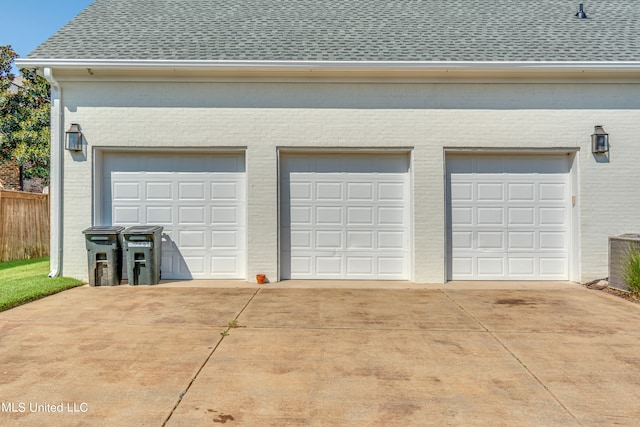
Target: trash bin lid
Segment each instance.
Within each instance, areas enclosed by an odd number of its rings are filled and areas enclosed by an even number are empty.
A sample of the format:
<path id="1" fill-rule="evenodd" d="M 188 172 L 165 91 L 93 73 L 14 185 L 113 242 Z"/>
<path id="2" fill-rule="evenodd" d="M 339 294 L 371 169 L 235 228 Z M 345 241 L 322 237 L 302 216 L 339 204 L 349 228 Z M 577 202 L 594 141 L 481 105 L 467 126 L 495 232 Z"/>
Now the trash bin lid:
<path id="1" fill-rule="evenodd" d="M 162 226 L 133 226 L 125 229 L 123 233 L 128 235 L 137 234 L 143 234 L 147 235 L 162 232 L 163 228 Z"/>
<path id="2" fill-rule="evenodd" d="M 124 230 L 124 227 L 120 226 L 93 226 L 83 230 L 83 234 L 118 234 Z"/>

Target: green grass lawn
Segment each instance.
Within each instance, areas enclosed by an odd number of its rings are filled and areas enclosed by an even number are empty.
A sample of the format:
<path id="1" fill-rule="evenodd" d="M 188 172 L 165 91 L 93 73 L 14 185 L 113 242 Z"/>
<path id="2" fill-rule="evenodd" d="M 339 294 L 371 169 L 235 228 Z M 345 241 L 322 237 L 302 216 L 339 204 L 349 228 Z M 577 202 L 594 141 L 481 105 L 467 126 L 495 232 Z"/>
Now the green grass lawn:
<path id="1" fill-rule="evenodd" d="M 74 279 L 60 277 L 56 278 L 49 278 L 49 257 L 36 259 L 0 262 L 0 312 L 22 304 L 74 287 L 82 285 L 81 281 Z"/>

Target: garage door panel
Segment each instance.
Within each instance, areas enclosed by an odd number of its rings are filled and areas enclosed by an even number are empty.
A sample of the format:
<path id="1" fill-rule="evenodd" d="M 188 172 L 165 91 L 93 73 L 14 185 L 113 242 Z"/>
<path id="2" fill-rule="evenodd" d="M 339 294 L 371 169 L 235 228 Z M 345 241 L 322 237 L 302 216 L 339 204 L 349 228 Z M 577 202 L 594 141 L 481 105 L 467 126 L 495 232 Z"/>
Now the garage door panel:
<path id="1" fill-rule="evenodd" d="M 205 182 L 178 182 L 178 200 L 183 201 L 205 201 Z"/>
<path id="2" fill-rule="evenodd" d="M 505 276 L 505 260 L 503 257 L 495 256 L 479 256 L 477 259 L 477 275 L 481 278 L 485 278 L 487 279 L 495 277 L 500 277 Z"/>
<path id="3" fill-rule="evenodd" d="M 242 192 L 243 186 L 236 182 L 212 182 L 211 185 L 211 198 L 215 200 L 240 200 L 244 199 Z"/>
<path id="4" fill-rule="evenodd" d="M 284 188 L 287 188 L 291 190 L 282 196 L 288 196 L 292 202 L 299 201 L 310 201 L 312 198 L 312 182 L 300 182 L 288 183 L 287 181 L 288 186 Z"/>
<path id="5" fill-rule="evenodd" d="M 185 279 L 192 278 L 192 274 L 186 260 L 181 255 L 176 257 L 173 262 L 175 266 L 172 272 L 172 277 L 180 279 L 184 278 Z M 162 273 L 163 277 L 166 277 L 167 271 L 166 272 L 163 263 Z"/>
<path id="6" fill-rule="evenodd" d="M 139 224 L 143 223 L 142 212 L 141 208 L 137 206 L 118 206 L 113 209 L 113 225 L 124 224 Z"/>
<path id="7" fill-rule="evenodd" d="M 131 200 L 140 201 L 142 193 L 140 189 L 140 182 L 125 181 L 121 181 L 115 183 L 112 190 L 113 192 L 113 200 L 124 201 Z"/>
<path id="8" fill-rule="evenodd" d="M 401 207 L 377 207 L 378 219 L 377 224 L 383 226 L 390 225 L 394 225 L 403 226 L 406 220 L 405 209 Z"/>
<path id="9" fill-rule="evenodd" d="M 156 225 L 167 226 L 173 224 L 174 218 L 173 207 L 169 205 L 167 206 L 146 206 L 146 223 L 152 225 Z"/>
<path id="10" fill-rule="evenodd" d="M 339 182 L 317 182 L 315 190 L 315 198 L 320 201 L 342 201 L 343 197 L 342 191 L 343 183 Z"/>
<path id="11" fill-rule="evenodd" d="M 241 210 L 244 210 L 242 206 L 215 206 L 211 208 L 211 215 L 210 224 L 214 226 L 240 226 L 244 221 Z"/>
<path id="12" fill-rule="evenodd" d="M 510 202 L 535 202 L 535 184 L 531 183 L 507 183 L 507 197 Z"/>
<path id="13" fill-rule="evenodd" d="M 377 260 L 377 264 L 378 268 L 377 273 L 378 276 L 384 277 L 392 279 L 397 277 L 402 274 L 406 269 L 406 257 L 398 256 L 379 256 Z"/>
<path id="14" fill-rule="evenodd" d="M 455 183 L 451 183 L 451 200 L 462 202 L 472 202 L 474 193 L 473 188 L 473 183 L 469 182 L 457 182 Z"/>
<path id="15" fill-rule="evenodd" d="M 536 246 L 536 231 L 508 231 L 508 245 L 509 249 L 514 250 L 534 250 Z"/>
<path id="16" fill-rule="evenodd" d="M 312 235 L 313 234 L 312 230 L 296 230 L 288 233 L 285 231 L 283 231 L 283 236 L 286 236 L 282 243 L 284 247 L 289 247 L 293 249 L 311 249 L 313 240 Z"/>
<path id="17" fill-rule="evenodd" d="M 374 249 L 374 232 L 371 230 L 356 231 L 352 230 L 347 230 L 347 249 Z"/>
<path id="18" fill-rule="evenodd" d="M 343 275 L 342 265 L 343 263 L 343 258 L 336 256 L 315 256 L 315 269 L 316 275 L 320 276 L 325 276 L 338 277 Z"/>
<path id="19" fill-rule="evenodd" d="M 173 201 L 174 199 L 173 183 L 169 182 L 145 182 L 145 194 L 144 199 L 148 200 L 169 201 Z"/>
<path id="20" fill-rule="evenodd" d="M 452 238 L 451 240 L 453 249 L 472 249 L 474 240 L 473 235 L 475 234 L 471 231 L 456 231 L 451 233 Z"/>
<path id="21" fill-rule="evenodd" d="M 404 183 L 400 182 L 379 182 L 378 185 L 378 202 L 391 201 L 401 201 L 405 197 L 404 192 Z"/>
<path id="22" fill-rule="evenodd" d="M 174 276 L 176 269 L 173 264 L 174 264 L 174 260 L 173 253 L 167 252 L 168 253 L 163 252 L 161 258 L 161 274 L 165 277 L 169 276 L 170 277 Z"/>
<path id="23" fill-rule="evenodd" d="M 378 230 L 376 234 L 377 234 L 377 247 L 382 250 L 387 249 L 396 250 L 394 249 L 400 250 L 405 248 L 405 243 L 407 239 L 406 232 L 402 231 L 388 231 Z"/>
<path id="24" fill-rule="evenodd" d="M 221 254 L 219 255 L 214 255 L 210 257 L 211 267 L 210 271 L 210 275 L 222 278 L 235 278 L 238 270 L 240 267 L 240 261 L 242 261 L 242 257 L 232 256 L 226 256 Z"/>
<path id="25" fill-rule="evenodd" d="M 313 256 L 297 255 L 293 256 L 290 252 L 285 252 L 282 254 L 290 260 L 290 269 L 288 272 L 284 269 L 283 273 L 285 277 L 289 277 L 310 278 L 313 273 L 312 267 Z"/>
<path id="26" fill-rule="evenodd" d="M 569 252 L 570 202 L 571 188 L 569 171 L 570 167 L 568 156 L 537 155 L 453 155 L 447 157 L 447 176 L 451 278 L 455 280 L 498 280 L 502 279 L 525 280 L 543 279 L 564 280 L 568 279 Z"/>
<path id="27" fill-rule="evenodd" d="M 567 244 L 566 233 L 562 231 L 558 232 L 547 231 L 545 232 L 540 232 L 539 235 L 540 242 L 539 246 L 541 250 L 568 250 Z"/>
<path id="28" fill-rule="evenodd" d="M 508 208 L 508 225 L 511 226 L 535 226 L 535 207 L 525 207 L 523 208 Z"/>
<path id="29" fill-rule="evenodd" d="M 197 256 L 184 256 L 183 259 L 184 262 L 183 266 L 185 268 L 180 271 L 183 273 L 188 273 L 193 276 L 202 276 L 206 274 L 205 265 L 205 259 L 204 255 L 199 255 Z"/>
<path id="30" fill-rule="evenodd" d="M 462 207 L 455 207 L 451 208 L 452 216 L 452 223 L 458 226 L 462 226 L 466 225 L 471 226 L 474 222 L 473 208 L 464 206 Z"/>
<path id="31" fill-rule="evenodd" d="M 347 182 L 347 201 L 361 201 L 370 202 L 374 200 L 374 189 L 375 187 L 373 183 L 365 182 Z"/>
<path id="32" fill-rule="evenodd" d="M 315 230 L 315 247 L 320 250 L 327 249 L 336 250 L 343 249 L 342 242 L 342 230 Z"/>
<path id="33" fill-rule="evenodd" d="M 363 252 L 354 251 L 352 252 L 341 252 L 323 255 L 316 253 L 291 257 L 291 274 L 297 278 L 343 279 L 347 277 L 351 279 L 380 279 L 399 280 L 408 267 L 405 256 L 393 255 L 370 255 Z"/>
<path id="34" fill-rule="evenodd" d="M 565 200 L 566 196 L 566 191 L 567 189 L 565 183 L 550 183 L 546 184 L 539 184 L 539 201 L 561 201 Z"/>
<path id="35" fill-rule="evenodd" d="M 408 274 L 407 228 L 408 224 L 408 156 L 395 154 L 385 155 L 290 155 L 281 156 L 281 230 L 282 278 L 368 279 L 383 278 L 406 279 Z M 401 260 L 399 268 L 397 259 Z"/>
<path id="36" fill-rule="evenodd" d="M 478 226 L 504 226 L 504 207 L 486 207 L 476 207 L 477 216 L 476 214 L 477 222 Z"/>
<path id="37" fill-rule="evenodd" d="M 342 213 L 343 209 L 341 206 L 317 206 L 315 210 L 315 223 L 321 225 L 343 225 L 343 217 Z"/>
<path id="38" fill-rule="evenodd" d="M 363 257 L 349 256 L 346 261 L 347 265 L 347 275 L 373 275 L 374 269 L 374 259 L 371 257 Z"/>
<path id="39" fill-rule="evenodd" d="M 370 226 L 374 225 L 374 207 L 372 206 L 362 207 L 364 206 L 358 206 L 354 207 L 347 207 L 347 226 L 366 225 Z"/>
<path id="40" fill-rule="evenodd" d="M 246 183 L 243 154 L 182 154 L 178 155 L 163 153 L 105 153 L 104 158 L 104 209 L 103 220 L 116 225 L 128 226 L 149 224 L 163 226 L 162 278 L 168 279 L 213 278 L 244 278 L 246 258 Z M 217 259 L 215 268 L 212 262 Z"/>
<path id="41" fill-rule="evenodd" d="M 477 183 L 477 202 L 489 201 L 494 202 L 498 201 L 499 202 L 504 201 L 504 191 L 502 183 Z"/>
<path id="42" fill-rule="evenodd" d="M 567 219 L 567 209 L 563 207 L 558 207 L 554 208 L 539 208 L 540 216 L 540 225 L 557 225 L 562 226 L 566 223 Z"/>
<path id="43" fill-rule="evenodd" d="M 452 258 L 451 263 L 453 272 L 455 272 L 457 280 L 469 279 L 473 279 L 475 276 L 475 258 L 468 256 L 466 257 L 461 255 Z"/>
<path id="44" fill-rule="evenodd" d="M 566 257 L 561 256 L 557 257 L 544 257 L 540 258 L 540 265 L 541 275 L 549 277 L 553 279 L 560 277 L 563 277 L 567 275 L 567 261 Z"/>
<path id="45" fill-rule="evenodd" d="M 228 231 L 220 230 L 212 230 L 211 233 L 211 242 L 210 249 L 240 249 L 240 245 L 239 245 L 241 237 L 240 234 L 245 230 L 232 230 Z"/>
<path id="46" fill-rule="evenodd" d="M 283 218 L 285 221 L 288 217 L 291 225 L 311 225 L 313 215 L 312 214 L 312 206 L 291 206 L 290 209 L 283 213 Z"/>
<path id="47" fill-rule="evenodd" d="M 201 225 L 205 224 L 205 206 L 180 206 L 178 209 L 178 224 L 183 225 L 196 224 Z"/>
<path id="48" fill-rule="evenodd" d="M 477 231 L 477 248 L 480 250 L 496 250 L 503 251 L 506 249 L 504 241 L 504 232 L 496 231 Z"/>
<path id="49" fill-rule="evenodd" d="M 195 230 L 191 229 L 189 230 L 179 230 L 178 235 L 177 243 L 180 248 L 185 249 L 206 249 L 207 247 L 206 243 L 205 230 Z"/>
<path id="50" fill-rule="evenodd" d="M 536 271 L 535 264 L 535 257 L 525 257 L 517 258 L 513 257 L 508 259 L 508 264 L 509 268 L 508 275 L 510 277 L 519 277 L 526 276 L 532 279 L 535 278 Z"/>

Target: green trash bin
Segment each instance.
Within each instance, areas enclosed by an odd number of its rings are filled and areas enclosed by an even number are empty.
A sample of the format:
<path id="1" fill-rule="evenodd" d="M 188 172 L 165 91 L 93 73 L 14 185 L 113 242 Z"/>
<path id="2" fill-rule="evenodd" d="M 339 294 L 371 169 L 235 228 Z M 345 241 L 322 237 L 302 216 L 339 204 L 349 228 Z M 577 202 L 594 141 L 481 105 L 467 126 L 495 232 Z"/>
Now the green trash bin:
<path id="1" fill-rule="evenodd" d="M 122 273 L 122 247 L 120 241 L 120 234 L 124 227 L 114 226 L 94 226 L 84 230 L 85 240 L 88 258 L 88 273 L 90 286 L 115 286 L 120 284 Z"/>
<path id="2" fill-rule="evenodd" d="M 153 285 L 159 283 L 161 275 L 161 240 L 163 227 L 159 226 L 134 226 L 126 229 L 122 232 L 127 268 L 128 283 L 131 285 Z"/>

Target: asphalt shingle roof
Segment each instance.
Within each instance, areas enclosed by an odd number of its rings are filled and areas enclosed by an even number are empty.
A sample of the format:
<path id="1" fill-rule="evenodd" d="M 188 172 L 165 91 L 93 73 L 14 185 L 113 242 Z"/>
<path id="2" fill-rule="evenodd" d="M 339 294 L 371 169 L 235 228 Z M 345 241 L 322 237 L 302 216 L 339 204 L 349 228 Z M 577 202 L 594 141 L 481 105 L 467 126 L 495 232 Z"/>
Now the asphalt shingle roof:
<path id="1" fill-rule="evenodd" d="M 29 59 L 198 60 L 393 61 L 640 61 L 640 0 L 583 0 L 589 20 L 575 18 L 581 0 L 97 0 L 29 55 Z"/>

